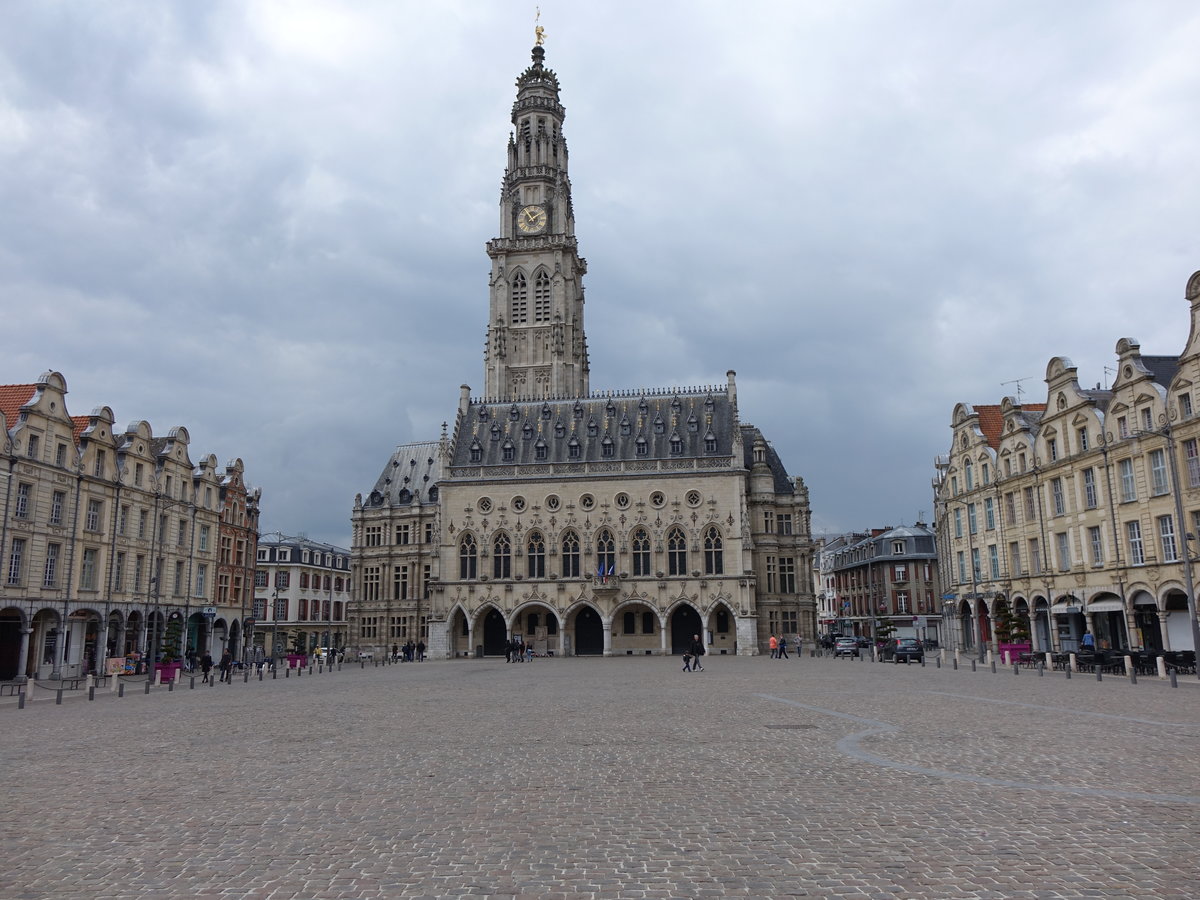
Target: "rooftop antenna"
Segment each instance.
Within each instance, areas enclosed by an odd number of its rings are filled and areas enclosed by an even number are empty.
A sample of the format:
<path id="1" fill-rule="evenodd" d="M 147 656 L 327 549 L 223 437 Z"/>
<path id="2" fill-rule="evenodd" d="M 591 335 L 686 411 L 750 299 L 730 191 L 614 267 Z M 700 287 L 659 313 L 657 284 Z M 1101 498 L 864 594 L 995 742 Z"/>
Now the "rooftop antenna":
<path id="1" fill-rule="evenodd" d="M 1104 390 L 1108 390 L 1109 386 L 1108 380 L 1110 375 L 1115 375 L 1117 370 L 1107 365 L 1103 366 L 1104 382 Z"/>
<path id="2" fill-rule="evenodd" d="M 1018 405 L 1020 405 L 1023 392 L 1021 384 L 1024 380 L 1029 380 L 1035 376 L 1027 376 L 1021 378 L 1015 379 L 1001 383 L 1001 386 L 1005 386 L 1011 384 L 1016 384 L 1017 399 Z"/>

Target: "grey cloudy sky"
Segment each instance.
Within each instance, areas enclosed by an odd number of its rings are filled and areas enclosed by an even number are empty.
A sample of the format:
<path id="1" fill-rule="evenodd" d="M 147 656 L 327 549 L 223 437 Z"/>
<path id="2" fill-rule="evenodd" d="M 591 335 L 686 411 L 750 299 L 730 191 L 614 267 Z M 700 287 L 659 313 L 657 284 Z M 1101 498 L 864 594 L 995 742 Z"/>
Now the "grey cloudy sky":
<path id="1" fill-rule="evenodd" d="M 561 77 L 580 251 L 588 258 L 586 317 L 595 389 L 720 383 L 737 369 L 742 419 L 760 426 L 811 491 L 817 532 L 910 522 L 931 508 L 932 456 L 946 451 L 955 402 L 995 403 L 1023 377 L 1026 400 L 1043 400 L 1045 365 L 1054 354 L 1072 357 L 1086 386 L 1103 380 L 1119 337 L 1136 337 L 1147 354 L 1180 353 L 1188 328 L 1184 283 L 1200 265 L 1199 6 L 1189 0 L 1006 2 L 574 2 L 542 0 L 548 65 Z M 240 456 L 265 497 L 262 526 L 348 545 L 353 494 L 369 491 L 396 443 L 437 438 L 464 382 L 481 392 L 489 238 L 498 234 L 498 203 L 515 77 L 530 61 L 533 2 L 67 2 L 8 0 L 0 41 L 0 383 L 30 382 L 48 368 L 66 375 L 72 414 L 109 404 L 121 424 L 145 417 L 159 435 L 181 423 L 191 431 L 194 455 Z"/>

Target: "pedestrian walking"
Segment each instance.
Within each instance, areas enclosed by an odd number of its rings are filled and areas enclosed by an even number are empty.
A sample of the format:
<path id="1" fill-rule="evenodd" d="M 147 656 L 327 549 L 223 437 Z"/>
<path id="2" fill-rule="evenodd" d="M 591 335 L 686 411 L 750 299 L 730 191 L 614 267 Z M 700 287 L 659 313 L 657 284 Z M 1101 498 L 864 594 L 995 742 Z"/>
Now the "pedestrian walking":
<path id="1" fill-rule="evenodd" d="M 426 646 L 423 640 L 419 640 L 416 646 L 417 661 L 424 661 Z"/>
<path id="2" fill-rule="evenodd" d="M 787 641 L 785 636 L 780 636 L 778 643 L 777 654 L 776 658 L 781 659 L 786 659 L 790 657 L 787 650 Z"/>
<path id="3" fill-rule="evenodd" d="M 531 644 L 526 644 L 526 657 L 528 662 L 531 662 L 534 657 L 534 650 Z"/>
<path id="4" fill-rule="evenodd" d="M 705 654 L 705 649 L 699 635 L 695 634 L 689 651 L 694 659 L 692 671 L 704 671 L 703 667 L 701 663 L 701 657 Z"/>
<path id="5" fill-rule="evenodd" d="M 769 638 L 769 642 L 770 658 L 775 659 L 778 654 L 778 647 L 779 645 L 778 638 L 772 633 Z"/>
<path id="6" fill-rule="evenodd" d="M 214 661 L 210 653 L 205 652 L 200 664 L 203 675 L 202 684 L 206 684 L 210 682 L 211 676 L 211 672 L 214 666 Z"/>
<path id="7" fill-rule="evenodd" d="M 691 663 L 692 657 L 689 652 L 685 652 L 682 657 L 683 663 L 682 672 L 691 672 Z"/>
<path id="8" fill-rule="evenodd" d="M 223 653 L 219 664 L 220 672 L 220 681 L 223 683 L 232 683 L 232 671 L 233 659 L 230 650 L 226 649 Z"/>
<path id="9" fill-rule="evenodd" d="M 1082 650 L 1088 652 L 1094 652 L 1095 648 L 1095 640 L 1090 630 L 1086 630 L 1083 634 L 1080 642 Z"/>

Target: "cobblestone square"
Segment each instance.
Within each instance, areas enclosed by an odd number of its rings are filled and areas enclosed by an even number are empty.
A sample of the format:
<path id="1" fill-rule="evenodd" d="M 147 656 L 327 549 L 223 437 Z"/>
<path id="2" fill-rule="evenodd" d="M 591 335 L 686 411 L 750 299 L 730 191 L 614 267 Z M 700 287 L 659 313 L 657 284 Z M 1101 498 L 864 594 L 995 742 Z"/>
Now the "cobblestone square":
<path id="1" fill-rule="evenodd" d="M 495 659 L 396 665 L 204 687 L 161 688 L 71 697 L 60 706 L 45 692 L 24 710 L 3 697 L 1 747 L 7 775 L 0 898 L 385 898 L 396 897 L 649 898 L 698 897 L 1191 898 L 1200 882 L 1200 689 L 1192 679 L 1174 690 L 1160 681 L 984 671 L 806 658 L 787 660 L 709 656 L 704 673 L 684 674 L 677 659 L 658 657 L 541 659 L 518 665 Z"/>

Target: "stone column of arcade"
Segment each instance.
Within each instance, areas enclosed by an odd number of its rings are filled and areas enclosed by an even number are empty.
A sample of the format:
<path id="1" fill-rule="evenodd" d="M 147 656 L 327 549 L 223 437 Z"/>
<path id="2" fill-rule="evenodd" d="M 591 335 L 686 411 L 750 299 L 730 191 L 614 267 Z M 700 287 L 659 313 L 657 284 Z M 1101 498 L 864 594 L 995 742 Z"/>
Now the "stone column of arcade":
<path id="1" fill-rule="evenodd" d="M 20 683 L 26 683 L 28 680 L 28 661 L 30 641 L 30 637 L 33 631 L 32 627 L 29 627 L 21 629 L 21 639 L 19 657 L 19 669 L 14 680 Z"/>

